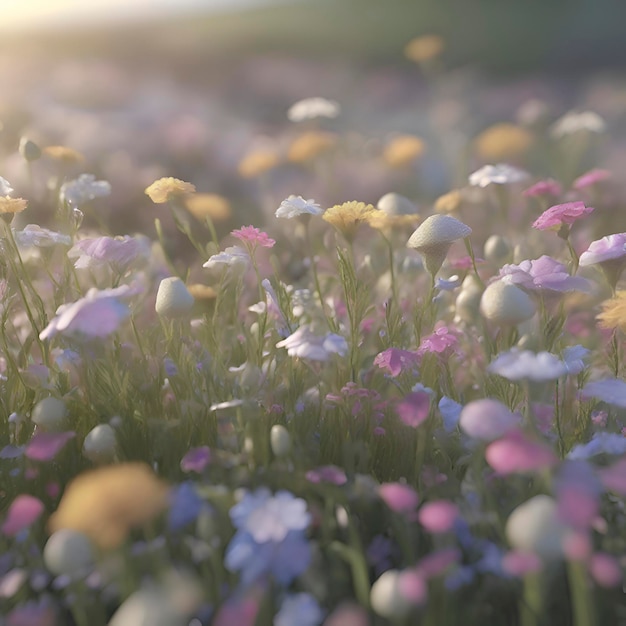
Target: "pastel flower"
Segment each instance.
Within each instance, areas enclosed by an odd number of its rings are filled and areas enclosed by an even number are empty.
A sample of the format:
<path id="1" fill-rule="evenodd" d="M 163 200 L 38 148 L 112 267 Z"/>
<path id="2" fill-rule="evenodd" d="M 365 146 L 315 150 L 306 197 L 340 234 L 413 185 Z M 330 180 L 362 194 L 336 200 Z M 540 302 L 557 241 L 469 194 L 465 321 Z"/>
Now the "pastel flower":
<path id="1" fill-rule="evenodd" d="M 556 138 L 560 138 L 583 131 L 594 133 L 603 133 L 606 129 L 606 123 L 599 115 L 591 111 L 570 111 L 557 120 L 552 126 L 550 131 L 552 136 Z"/>
<path id="2" fill-rule="evenodd" d="M 247 179 L 252 179 L 263 175 L 275 168 L 280 164 L 281 158 L 278 152 L 273 146 L 267 144 L 265 145 L 259 145 L 252 148 L 244 154 L 239 163 L 237 169 L 240 176 Z"/>
<path id="3" fill-rule="evenodd" d="M 207 445 L 190 449 L 181 461 L 180 466 L 182 471 L 186 473 L 193 472 L 201 474 L 211 461 L 211 450 Z"/>
<path id="4" fill-rule="evenodd" d="M 57 245 L 71 245 L 71 237 L 46 229 L 40 227 L 34 224 L 29 224 L 20 231 L 14 231 L 13 235 L 19 247 L 38 247 L 45 248 Z"/>
<path id="5" fill-rule="evenodd" d="M 375 357 L 373 364 L 384 370 L 393 378 L 398 376 L 405 371 L 416 371 L 420 358 L 416 352 L 394 348 L 388 348 Z"/>
<path id="6" fill-rule="evenodd" d="M 581 394 L 583 398 L 596 398 L 602 401 L 622 408 L 626 408 L 626 382 L 620 379 L 614 379 L 610 378 L 590 382 L 582 389 Z"/>
<path id="7" fill-rule="evenodd" d="M 199 496 L 192 482 L 186 481 L 179 484 L 172 489 L 169 496 L 169 509 L 167 519 L 168 527 L 172 532 L 177 532 L 196 520 L 203 509 L 208 506 Z"/>
<path id="8" fill-rule="evenodd" d="M 222 252 L 211 256 L 203 265 L 204 268 L 214 270 L 220 268 L 221 266 L 241 269 L 245 269 L 248 265 L 250 261 L 250 255 L 247 250 L 239 246 L 231 246 L 233 247 L 228 247 Z"/>
<path id="9" fill-rule="evenodd" d="M 337 137 L 334 133 L 317 130 L 311 130 L 302 133 L 294 139 L 289 147 L 287 157 L 292 163 L 303 164 L 313 161 L 322 155 L 333 149 L 337 143 Z"/>
<path id="10" fill-rule="evenodd" d="M 282 201 L 280 206 L 275 213 L 275 217 L 280 218 L 291 219 L 303 215 L 319 215 L 323 213 L 322 207 L 312 199 L 306 200 L 301 196 L 290 195 L 288 198 Z"/>
<path id="11" fill-rule="evenodd" d="M 255 626 L 260 607 L 260 600 L 261 594 L 254 589 L 253 592 L 244 597 L 240 598 L 235 597 L 228 600 L 220 606 L 213 621 L 214 626 L 231 626 L 236 624 L 238 626 Z"/>
<path id="12" fill-rule="evenodd" d="M 273 247 L 276 243 L 274 239 L 272 239 L 264 232 L 259 229 L 252 226 L 244 226 L 239 229 L 231 231 L 231 235 L 243 242 L 250 251 L 254 250 L 258 246 L 269 248 Z"/>
<path id="13" fill-rule="evenodd" d="M 44 510 L 44 504 L 37 498 L 27 494 L 21 494 L 15 498 L 9 507 L 1 529 L 3 534 L 7 536 L 14 536 L 24 529 L 30 527 L 40 517 Z"/>
<path id="14" fill-rule="evenodd" d="M 274 618 L 273 626 L 293 626 L 296 624 L 299 626 L 318 626 L 322 621 L 324 616 L 324 612 L 313 595 L 301 591 L 300 593 L 290 594 L 283 599 L 280 609 Z"/>
<path id="15" fill-rule="evenodd" d="M 348 601 L 344 601 L 336 608 L 324 622 L 324 626 L 370 626 L 370 622 L 367 611 L 358 604 Z"/>
<path id="16" fill-rule="evenodd" d="M 394 137 L 388 142 L 383 151 L 383 158 L 386 163 L 392 167 L 405 167 L 411 164 L 423 155 L 426 149 L 426 145 L 421 138 L 410 134 L 402 134 Z"/>
<path id="17" fill-rule="evenodd" d="M 9 612 L 6 618 L 6 626 L 57 626 L 57 610 L 48 601 L 44 600 L 39 603 L 33 601 L 24 603 L 19 605 Z"/>
<path id="18" fill-rule="evenodd" d="M 323 219 L 337 229 L 347 240 L 351 241 L 355 236 L 360 225 L 367 223 L 371 216 L 376 210 L 372 205 L 361 202 L 351 201 L 340 205 L 336 205 L 326 210 L 323 215 Z"/>
<path id="19" fill-rule="evenodd" d="M 626 233 L 618 233 L 603 237 L 599 240 L 593 241 L 586 250 L 580 256 L 579 265 L 584 267 L 600 263 L 608 262 L 622 259 L 626 262 Z"/>
<path id="20" fill-rule="evenodd" d="M 444 429 L 449 433 L 455 430 L 458 424 L 463 406 L 459 403 L 446 396 L 443 396 L 438 403 L 438 408 L 443 420 Z"/>
<path id="21" fill-rule="evenodd" d="M 523 577 L 528 574 L 540 571 L 542 567 L 542 562 L 539 556 L 532 552 L 527 552 L 520 550 L 513 550 L 508 552 L 503 556 L 502 565 L 504 571 L 512 576 Z"/>
<path id="22" fill-rule="evenodd" d="M 13 193 L 14 189 L 12 188 L 10 184 L 7 180 L 0 176 L 0 196 L 9 196 Z"/>
<path id="23" fill-rule="evenodd" d="M 288 119 L 293 122 L 299 122 L 320 117 L 335 118 L 340 114 L 340 106 L 338 102 L 320 97 L 311 97 L 296 102 L 288 109 L 287 114 Z"/>
<path id="24" fill-rule="evenodd" d="M 533 142 L 533 135 L 524 127 L 505 122 L 492 125 L 479 134 L 474 140 L 474 146 L 479 157 L 484 160 L 495 160 L 515 158 L 525 154 L 530 148 Z"/>
<path id="25" fill-rule="evenodd" d="M 95 557 L 94 547 L 88 536 L 78 531 L 70 529 L 60 529 L 52 533 L 45 544 L 43 552 L 43 559 L 46 566 L 53 574 L 67 576 L 73 579 L 77 579 L 84 576 L 94 565 Z"/>
<path id="26" fill-rule="evenodd" d="M 347 481 L 347 477 L 344 470 L 334 465 L 328 465 L 326 466 L 321 466 L 314 469 L 310 470 L 305 474 L 305 478 L 310 482 L 316 484 L 324 482 L 336 485 L 344 485 Z"/>
<path id="27" fill-rule="evenodd" d="M 598 475 L 605 489 L 613 492 L 621 496 L 626 496 L 626 458 L 622 458 L 622 459 L 611 465 L 605 468 L 598 470 Z"/>
<path id="28" fill-rule="evenodd" d="M 575 201 L 553 206 L 542 213 L 532 225 L 533 228 L 540 230 L 558 230 L 564 225 L 568 226 L 595 210 L 593 207 L 588 207 L 581 201 Z"/>
<path id="29" fill-rule="evenodd" d="M 459 426 L 464 433 L 473 438 L 485 441 L 493 441 L 501 437 L 519 425 L 519 417 L 515 415 L 503 404 L 498 400 L 486 398 L 470 402 L 461 409 L 459 421 Z"/>
<path id="30" fill-rule="evenodd" d="M 370 601 L 373 611 L 382 617 L 390 619 L 401 619 L 407 616 L 413 607 L 417 606 L 426 600 L 427 592 L 426 583 L 415 570 L 398 570 L 392 569 L 383 573 L 372 585 L 370 593 Z M 410 578 L 404 578 L 405 572 L 410 572 Z M 421 585 L 417 581 L 421 581 Z"/>
<path id="31" fill-rule="evenodd" d="M 542 442 L 531 439 L 520 430 L 509 430 L 503 437 L 489 444 L 485 451 L 485 457 L 490 466 L 499 474 L 504 476 L 517 473 L 535 473 L 554 466 L 557 462 L 557 458 L 551 447 Z"/>
<path id="32" fill-rule="evenodd" d="M 276 348 L 286 348 L 288 352 L 289 356 L 324 362 L 330 360 L 333 354 L 337 354 L 341 356 L 345 356 L 348 348 L 345 338 L 335 333 L 328 333 L 325 335 L 316 335 L 309 326 L 301 326 L 293 333 L 285 339 L 276 344 Z"/>
<path id="33" fill-rule="evenodd" d="M 552 179 L 548 179 L 539 181 L 521 193 L 525 197 L 535 197 L 552 196 L 557 197 L 561 195 L 562 189 L 561 184 Z"/>
<path id="34" fill-rule="evenodd" d="M 82 205 L 89 201 L 99 197 L 105 197 L 111 194 L 111 186 L 109 182 L 105 181 L 97 181 L 94 175 L 90 174 L 81 174 L 77 179 L 65 182 L 61 185 L 60 192 L 60 197 L 62 202 L 66 202 L 72 206 L 77 207 Z"/>
<path id="35" fill-rule="evenodd" d="M 529 174 L 520 169 L 507 164 L 500 163 L 495 165 L 486 165 L 474 172 L 469 177 L 469 184 L 472 186 L 478 186 L 482 188 L 486 187 L 491 184 L 499 184 L 501 185 L 521 182 L 529 178 Z"/>
<path id="36" fill-rule="evenodd" d="M 420 509 L 418 513 L 418 519 L 421 525 L 429 532 L 434 534 L 445 533 L 451 531 L 458 516 L 459 512 L 458 506 L 451 502 L 446 500 L 436 500 L 424 504 Z"/>
<path id="37" fill-rule="evenodd" d="M 586 530 L 591 527 L 599 512 L 602 487 L 591 466 L 585 460 L 566 460 L 560 466 L 554 483 L 557 499 L 559 518 L 570 527 L 579 530 Z"/>
<path id="38" fill-rule="evenodd" d="M 597 552 L 591 556 L 588 566 L 590 574 L 598 585 L 609 588 L 618 587 L 621 583 L 623 578 L 622 569 L 618 560 L 613 556 L 607 553 Z"/>
<path id="39" fill-rule="evenodd" d="M 568 374 L 568 369 L 564 362 L 551 353 L 545 352 L 535 353 L 531 351 L 514 348 L 506 352 L 500 353 L 490 364 L 487 368 L 487 372 L 499 375 L 512 381 L 529 380 L 536 382 L 545 382 L 557 379 Z"/>
<path id="40" fill-rule="evenodd" d="M 519 265 L 509 264 L 503 266 L 498 275 L 504 282 L 517 285 L 530 290 L 563 292 L 576 291 L 591 292 L 591 282 L 584 278 L 571 276 L 568 272 L 566 266 L 546 254 L 537 259 L 522 261 Z"/>
<path id="41" fill-rule="evenodd" d="M 569 375 L 576 375 L 583 371 L 587 366 L 584 361 L 591 355 L 591 351 L 585 348 L 581 345 L 567 347 L 563 350 L 562 357 L 563 362 L 567 368 Z"/>
<path id="42" fill-rule="evenodd" d="M 121 273 L 136 259 L 147 259 L 151 254 L 149 241 L 144 237 L 131 237 L 127 235 L 123 237 L 106 237 L 88 238 L 78 241 L 67 253 L 68 258 L 76 259 L 74 267 L 78 269 L 93 268 L 109 264 L 117 271 Z"/>
<path id="43" fill-rule="evenodd" d="M 594 434 L 592 438 L 588 443 L 576 445 L 567 455 L 569 459 L 576 460 L 582 460 L 591 458 L 597 455 L 604 454 L 618 456 L 626 454 L 626 437 L 620 434 L 612 433 L 600 432 Z"/>
<path id="44" fill-rule="evenodd" d="M 454 546 L 449 548 L 442 548 L 434 551 L 421 559 L 418 563 L 416 569 L 427 579 L 434 578 L 442 575 L 460 560 L 461 556 L 461 551 Z"/>
<path id="45" fill-rule="evenodd" d="M 43 462 L 53 460 L 61 450 L 65 447 L 66 443 L 75 437 L 76 433 L 72 431 L 66 432 L 38 432 L 34 434 L 26 446 L 24 454 L 29 459 Z"/>
<path id="46" fill-rule="evenodd" d="M 0 196 L 0 215 L 11 215 L 22 212 L 26 209 L 27 205 L 27 200 L 20 198 L 11 198 L 7 196 L 5 197 Z"/>
<path id="47" fill-rule="evenodd" d="M 170 177 L 165 177 L 155 181 L 145 189 L 145 194 L 148 195 L 153 202 L 159 204 L 165 203 L 169 200 L 178 197 L 184 197 L 196 191 L 195 186 L 182 180 Z"/>
<path id="48" fill-rule="evenodd" d="M 391 510 L 398 513 L 407 513 L 415 510 L 419 502 L 419 498 L 417 493 L 411 486 L 404 484 L 395 482 L 393 483 L 383 483 L 378 489 L 378 493 L 380 497 Z"/>
<path id="49" fill-rule="evenodd" d="M 594 185 L 600 182 L 610 179 L 613 175 L 610 171 L 602 169 L 593 169 L 574 180 L 572 187 L 577 190 L 581 190 Z"/>
<path id="50" fill-rule="evenodd" d="M 438 325 L 433 333 L 423 338 L 417 352 L 421 356 L 426 353 L 437 354 L 441 354 L 447 351 L 455 348 L 458 343 L 458 337 L 456 333 L 451 331 L 446 325 Z"/>
<path id="51" fill-rule="evenodd" d="M 602 312 L 596 317 L 599 321 L 599 327 L 607 329 L 614 329 L 619 328 L 626 331 L 626 291 L 622 290 L 615 291 L 614 297 L 602 303 Z"/>
<path id="52" fill-rule="evenodd" d="M 426 420 L 430 411 L 430 398 L 428 394 L 420 391 L 411 392 L 395 405 L 396 412 L 401 421 L 409 427 L 416 428 Z"/>

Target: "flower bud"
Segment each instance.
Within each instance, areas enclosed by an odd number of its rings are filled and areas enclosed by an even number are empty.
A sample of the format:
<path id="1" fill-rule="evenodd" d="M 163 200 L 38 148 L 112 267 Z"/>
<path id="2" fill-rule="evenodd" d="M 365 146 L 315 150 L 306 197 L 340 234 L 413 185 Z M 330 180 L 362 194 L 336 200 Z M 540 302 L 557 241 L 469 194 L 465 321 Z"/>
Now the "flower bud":
<path id="1" fill-rule="evenodd" d="M 482 294 L 481 288 L 471 287 L 469 288 L 463 288 L 456 299 L 455 306 L 455 311 L 456 315 L 460 320 L 470 324 L 476 321 L 479 313 Z"/>
<path id="2" fill-rule="evenodd" d="M 94 552 L 92 544 L 88 537 L 81 532 L 69 529 L 62 529 L 53 533 L 49 538 L 43 550 L 43 560 L 49 571 L 56 575 L 66 575 L 74 578 L 82 576 L 91 566 L 94 561 Z"/>
<path id="3" fill-rule="evenodd" d="M 405 617 L 409 612 L 411 608 L 411 604 L 403 596 L 400 590 L 400 581 L 401 571 L 391 569 L 385 572 L 375 581 L 371 588 L 370 595 L 370 601 L 372 609 L 380 616 L 388 619 L 401 618 Z"/>
<path id="4" fill-rule="evenodd" d="M 288 455 L 291 450 L 292 443 L 290 435 L 287 429 L 283 425 L 273 425 L 270 432 L 270 443 L 273 454 L 277 457 L 283 457 Z"/>
<path id="5" fill-rule="evenodd" d="M 155 308 L 157 313 L 163 317 L 174 318 L 183 316 L 189 312 L 195 302 L 193 297 L 179 277 L 169 277 L 162 280 L 158 289 Z"/>
<path id="6" fill-rule="evenodd" d="M 114 429 L 108 424 L 100 424 L 90 431 L 85 438 L 83 445 L 83 455 L 88 459 L 94 463 L 107 463 L 114 460 L 116 452 L 116 439 Z"/>
<path id="7" fill-rule="evenodd" d="M 512 251 L 511 246 L 508 240 L 500 235 L 492 235 L 486 241 L 483 248 L 485 259 L 497 265 L 504 263 L 509 257 Z"/>
<path id="8" fill-rule="evenodd" d="M 390 192 L 381 197 L 377 204 L 377 208 L 389 215 L 409 215 L 417 213 L 417 206 L 412 201 L 398 193 Z"/>
<path id="9" fill-rule="evenodd" d="M 22 137 L 20 141 L 19 148 L 19 152 L 26 161 L 31 162 L 37 160 L 41 157 L 42 153 L 41 148 L 34 142 L 26 137 Z"/>
<path id="10" fill-rule="evenodd" d="M 31 417 L 32 422 L 42 429 L 48 431 L 63 431 L 66 425 L 67 409 L 64 401 L 54 397 L 50 396 L 39 401 L 32 410 Z"/>
<path id="11" fill-rule="evenodd" d="M 481 298 L 480 311 L 486 319 L 500 326 L 514 326 L 533 317 L 536 311 L 536 307 L 532 299 L 521 289 L 512 284 L 498 281 L 487 286 Z"/>

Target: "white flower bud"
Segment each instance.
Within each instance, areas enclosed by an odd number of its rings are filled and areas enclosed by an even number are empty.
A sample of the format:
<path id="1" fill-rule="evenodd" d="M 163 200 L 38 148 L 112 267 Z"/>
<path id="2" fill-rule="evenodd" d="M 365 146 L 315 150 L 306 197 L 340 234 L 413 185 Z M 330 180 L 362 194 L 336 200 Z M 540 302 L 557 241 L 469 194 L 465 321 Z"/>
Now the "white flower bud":
<path id="1" fill-rule="evenodd" d="M 280 458 L 288 455 L 291 450 L 291 444 L 292 444 L 290 435 L 287 429 L 283 425 L 273 425 L 270 431 L 270 443 L 272 451 L 275 456 Z"/>
<path id="2" fill-rule="evenodd" d="M 399 583 L 401 572 L 393 569 L 385 572 L 375 581 L 371 588 L 370 595 L 370 602 L 373 610 L 382 617 L 390 619 L 405 617 L 411 609 L 411 605 L 407 599 L 402 596 Z"/>
<path id="3" fill-rule="evenodd" d="M 244 442 L 243 449 L 246 454 L 251 455 L 253 454 L 254 450 L 254 442 L 252 438 L 250 437 L 245 437 Z"/>
<path id="4" fill-rule="evenodd" d="M 191 294 L 180 278 L 176 277 L 169 277 L 162 280 L 158 289 L 155 308 L 157 313 L 164 317 L 172 318 L 184 316 L 190 311 L 195 301 Z"/>
<path id="5" fill-rule="evenodd" d="M 485 259 L 495 264 L 501 264 L 508 259 L 512 252 L 511 246 L 508 240 L 500 235 L 492 235 L 486 241 L 483 247 Z"/>
<path id="6" fill-rule="evenodd" d="M 377 208 L 388 214 L 393 216 L 398 215 L 409 215 L 417 213 L 417 207 L 411 200 L 400 194 L 394 192 L 390 192 L 381 197 L 377 204 Z"/>
<path id="7" fill-rule="evenodd" d="M 463 288 L 456 299 L 455 306 L 455 312 L 457 317 L 461 320 L 467 323 L 471 323 L 475 322 L 479 314 L 482 292 L 480 288 L 471 287 L 469 288 Z"/>
<path id="8" fill-rule="evenodd" d="M 94 551 L 93 546 L 89 538 L 81 532 L 69 529 L 62 529 L 53 533 L 47 541 L 43 551 L 43 560 L 49 571 L 56 575 L 67 575 L 75 579 L 85 574 L 94 563 Z"/>
<path id="9" fill-rule="evenodd" d="M 567 529 L 560 521 L 558 517 L 558 505 L 554 499 L 546 495 L 538 495 L 519 506 L 511 513 L 506 524 L 506 537 L 513 548 L 528 552 L 533 552 L 544 558 L 558 558 L 563 555 L 562 546 L 562 540 Z"/>
<path id="10" fill-rule="evenodd" d="M 521 289 L 512 284 L 498 281 L 487 286 L 481 298 L 480 311 L 486 319 L 500 326 L 514 326 L 533 317 L 536 311 L 536 307 L 532 299 Z"/>
<path id="11" fill-rule="evenodd" d="M 31 417 L 32 422 L 42 429 L 48 431 L 63 431 L 66 425 L 67 409 L 65 402 L 63 400 L 50 396 L 39 401 L 32 410 Z"/>
<path id="12" fill-rule="evenodd" d="M 108 424 L 100 424 L 90 431 L 85 438 L 83 445 L 83 455 L 88 459 L 94 463 L 107 463 L 114 460 L 116 452 L 116 439 L 114 429 Z"/>

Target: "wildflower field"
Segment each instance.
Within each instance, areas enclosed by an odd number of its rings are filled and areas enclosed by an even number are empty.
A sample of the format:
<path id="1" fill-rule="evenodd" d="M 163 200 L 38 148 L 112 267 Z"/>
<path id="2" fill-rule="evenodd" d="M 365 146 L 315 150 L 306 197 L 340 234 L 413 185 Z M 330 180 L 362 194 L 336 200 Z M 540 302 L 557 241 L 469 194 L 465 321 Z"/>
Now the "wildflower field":
<path id="1" fill-rule="evenodd" d="M 553 87 L 533 80 L 491 84 L 473 73 L 445 69 L 445 40 L 427 34 L 398 45 L 399 69 L 363 70 L 343 101 L 315 91 L 303 72 L 340 95 L 347 74 L 268 57 L 242 64 L 231 83 L 220 83 L 225 105 L 179 84 L 138 80 L 101 61 L 56 68 L 51 91 L 23 84 L 20 68 L 4 82 L 31 95 L 27 112 L 3 102 L 0 115 L 0 626 L 454 626 L 609 626 L 626 624 L 626 337 L 626 186 L 626 87 L 610 78 Z M 262 114 L 246 108 L 241 77 L 251 82 Z"/>

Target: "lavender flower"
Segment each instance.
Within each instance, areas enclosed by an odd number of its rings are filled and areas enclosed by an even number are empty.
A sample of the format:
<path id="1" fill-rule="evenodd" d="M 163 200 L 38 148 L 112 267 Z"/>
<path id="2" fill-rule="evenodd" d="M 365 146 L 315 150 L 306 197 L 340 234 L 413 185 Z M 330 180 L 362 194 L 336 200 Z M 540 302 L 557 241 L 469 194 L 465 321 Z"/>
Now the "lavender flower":
<path id="1" fill-rule="evenodd" d="M 576 445 L 568 454 L 568 458 L 574 460 L 585 460 L 600 454 L 605 454 L 618 456 L 626 454 L 626 438 L 622 435 L 614 433 L 599 432 L 594 435 L 589 443 Z"/>
<path id="2" fill-rule="evenodd" d="M 67 253 L 69 259 L 77 259 L 74 265 L 76 269 L 91 268 L 109 264 L 121 273 L 137 258 L 148 258 L 150 254 L 150 244 L 146 237 L 131 237 L 127 235 L 123 237 L 105 237 L 89 238 L 78 241 Z"/>
<path id="3" fill-rule="evenodd" d="M 603 379 L 588 383 L 582 390 L 581 394 L 583 398 L 593 397 L 612 405 L 622 408 L 626 408 L 626 382 L 619 379 Z"/>
<path id="4" fill-rule="evenodd" d="M 563 292 L 576 291 L 590 292 L 591 284 L 586 278 L 570 276 L 565 266 L 547 255 L 543 255 L 539 259 L 522 261 L 519 265 L 509 264 L 503 266 L 500 271 L 499 276 L 504 282 L 517 285 L 530 290 Z"/>
<path id="5" fill-rule="evenodd" d="M 296 624 L 299 626 L 318 626 L 323 620 L 324 614 L 315 597 L 308 593 L 297 593 L 286 596 L 282 603 L 279 611 L 276 615 L 273 622 L 274 626 L 292 626 Z"/>
<path id="6" fill-rule="evenodd" d="M 42 228 L 34 224 L 29 224 L 22 230 L 13 232 L 16 243 L 21 247 L 52 247 L 53 245 L 60 244 L 68 246 L 72 244 L 70 236 L 66 235 Z"/>
<path id="7" fill-rule="evenodd" d="M 618 233 L 603 237 L 599 240 L 594 241 L 589 245 L 588 249 L 580 255 L 579 266 L 583 267 L 614 260 L 621 259 L 626 256 L 626 233 Z"/>
<path id="8" fill-rule="evenodd" d="M 73 206 L 79 206 L 98 197 L 104 197 L 110 195 L 111 191 L 111 186 L 109 182 L 105 181 L 97 181 L 94 175 L 90 174 L 83 174 L 77 179 L 66 182 L 61 186 L 60 193 L 61 200 L 68 203 Z"/>

